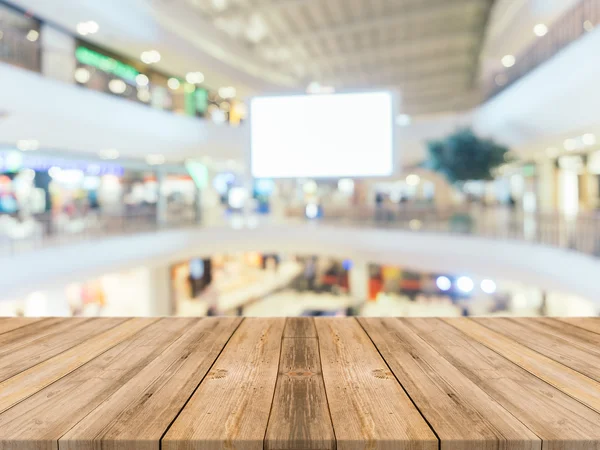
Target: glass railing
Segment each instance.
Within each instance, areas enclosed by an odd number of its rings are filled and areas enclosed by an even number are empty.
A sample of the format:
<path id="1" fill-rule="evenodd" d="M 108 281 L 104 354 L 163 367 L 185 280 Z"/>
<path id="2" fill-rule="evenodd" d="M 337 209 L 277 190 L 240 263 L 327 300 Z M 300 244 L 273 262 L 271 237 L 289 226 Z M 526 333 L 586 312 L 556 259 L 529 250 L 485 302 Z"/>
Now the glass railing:
<path id="1" fill-rule="evenodd" d="M 336 226 L 347 225 L 399 229 L 416 232 L 435 232 L 477 236 L 502 240 L 516 240 L 573 250 L 600 258 L 600 213 L 591 213 L 575 215 L 567 215 L 559 213 L 530 213 L 506 207 L 484 207 L 479 205 L 469 206 L 465 205 L 460 207 L 437 208 L 433 207 L 413 207 L 409 206 L 385 208 L 354 207 L 350 209 L 324 208 L 323 217 L 315 221 Z M 305 211 L 301 209 L 289 209 L 286 216 L 296 218 L 305 217 Z"/>
<path id="2" fill-rule="evenodd" d="M 179 208 L 166 212 L 163 218 L 159 219 L 155 208 L 138 208 L 127 211 L 113 212 L 92 211 L 81 215 L 53 214 L 49 213 L 22 218 L 12 215 L 0 214 L 0 257 L 11 256 L 25 252 L 35 251 L 45 248 L 94 240 L 99 238 L 137 233 L 152 232 L 168 229 L 192 226 L 198 224 L 195 209 L 189 207 L 183 209 Z"/>
<path id="3" fill-rule="evenodd" d="M 112 213 L 95 212 L 74 218 L 62 216 L 38 216 L 23 220 L 0 214 L 0 256 L 8 256 L 47 247 L 124 234 L 194 226 L 230 226 L 234 228 L 254 227 L 266 224 L 282 226 L 308 222 L 339 227 L 363 227 L 404 230 L 412 232 L 430 232 L 481 237 L 501 240 L 526 242 L 571 250 L 600 258 L 600 214 L 589 213 L 572 216 L 555 213 L 528 213 L 506 207 L 483 207 L 479 205 L 445 208 L 407 206 L 388 208 L 355 207 L 351 208 L 324 208 L 322 217 L 318 219 L 306 219 L 304 208 L 289 208 L 284 217 L 233 214 L 199 224 L 194 208 L 174 210 L 165 214 L 163 220 L 158 220 L 156 212 L 147 210 Z"/>
<path id="4" fill-rule="evenodd" d="M 516 55 L 516 61 L 513 66 L 494 73 L 486 82 L 485 90 L 487 98 L 491 98 L 509 87 L 514 83 L 554 56 L 570 44 L 577 40 L 600 24 L 600 0 L 580 0 L 576 5 L 550 26 L 548 32 L 543 36 L 536 39 L 535 43 L 520 54 Z"/>

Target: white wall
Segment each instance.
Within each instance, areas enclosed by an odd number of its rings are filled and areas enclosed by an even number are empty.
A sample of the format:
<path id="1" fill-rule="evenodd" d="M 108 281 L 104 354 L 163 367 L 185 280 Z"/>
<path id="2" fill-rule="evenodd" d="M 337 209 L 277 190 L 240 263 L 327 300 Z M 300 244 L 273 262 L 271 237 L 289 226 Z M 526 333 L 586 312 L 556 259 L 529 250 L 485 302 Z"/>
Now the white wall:
<path id="1" fill-rule="evenodd" d="M 165 267 L 172 263 L 193 257 L 203 257 L 218 253 L 229 253 L 243 251 L 280 252 L 295 254 L 312 254 L 410 267 L 416 270 L 461 274 L 517 281 L 547 289 L 570 293 L 600 303 L 600 285 L 597 281 L 597 275 L 600 271 L 600 260 L 570 251 L 518 242 L 444 234 L 375 229 L 360 229 L 302 224 L 287 226 L 262 226 L 252 229 L 235 230 L 223 227 L 207 228 L 194 228 L 111 238 L 56 248 L 51 248 L 0 260 L 0 299 L 22 296 L 34 290 L 65 284 L 75 279 L 79 280 L 142 265 L 153 267 Z"/>

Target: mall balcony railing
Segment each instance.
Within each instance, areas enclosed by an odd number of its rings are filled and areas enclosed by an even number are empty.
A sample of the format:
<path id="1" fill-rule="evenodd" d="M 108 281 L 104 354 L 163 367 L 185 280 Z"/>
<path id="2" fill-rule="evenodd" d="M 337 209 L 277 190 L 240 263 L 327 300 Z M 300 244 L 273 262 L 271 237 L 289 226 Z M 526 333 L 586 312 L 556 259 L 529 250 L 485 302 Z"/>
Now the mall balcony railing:
<path id="1" fill-rule="evenodd" d="M 513 240 L 562 248 L 584 253 L 596 257 L 600 257 L 600 213 L 584 213 L 576 215 L 568 215 L 560 213 L 527 212 L 509 207 L 485 207 L 481 205 L 467 205 L 459 207 L 438 208 L 425 206 L 394 205 L 390 207 L 373 208 L 367 207 L 339 208 L 324 208 L 321 218 L 313 219 L 324 224 L 339 226 L 359 226 L 406 230 L 416 232 L 433 232 L 476 236 L 501 240 Z M 299 208 L 287 210 L 288 217 L 305 217 L 305 211 Z"/>
<path id="2" fill-rule="evenodd" d="M 172 212 L 168 212 L 159 220 L 155 209 L 151 208 L 122 212 L 113 212 L 91 211 L 85 214 L 73 216 L 69 216 L 65 214 L 47 214 L 36 215 L 23 219 L 14 215 L 0 214 L 0 257 L 5 257 L 52 247 L 94 240 L 100 238 L 147 232 L 154 232 L 167 229 L 182 228 L 197 225 L 198 219 L 193 208 L 178 209 Z"/>
<path id="3" fill-rule="evenodd" d="M 531 72 L 543 63 L 550 59 L 570 44 L 574 42 L 600 24 L 600 0 L 580 0 L 577 4 L 549 27 L 548 31 L 544 36 L 538 37 L 534 43 L 520 54 L 516 55 L 516 61 L 513 66 L 494 73 L 486 82 L 485 91 L 488 99 L 500 93 Z"/>
<path id="4" fill-rule="evenodd" d="M 336 226 L 367 227 L 404 230 L 414 232 L 430 232 L 481 237 L 502 240 L 510 240 L 561 248 L 579 252 L 600 258 L 600 214 L 589 213 L 570 216 L 558 213 L 529 213 L 510 207 L 486 207 L 479 205 L 443 208 L 407 205 L 395 205 L 378 208 L 366 207 L 341 208 L 325 207 L 320 218 L 306 219 L 305 208 L 288 208 L 285 221 L 267 216 L 263 222 L 276 224 L 297 223 L 298 219 Z M 55 216 L 44 215 L 24 220 L 0 214 L 0 258 L 55 246 L 87 241 L 99 238 L 188 227 L 208 226 L 199 222 L 193 207 L 167 213 L 162 220 L 157 219 L 156 211 L 132 211 L 116 213 L 92 212 L 77 218 L 68 218 L 63 215 Z M 226 220 L 216 220 L 211 226 L 235 226 L 236 219 L 244 219 L 236 215 L 231 217 L 231 223 Z"/>

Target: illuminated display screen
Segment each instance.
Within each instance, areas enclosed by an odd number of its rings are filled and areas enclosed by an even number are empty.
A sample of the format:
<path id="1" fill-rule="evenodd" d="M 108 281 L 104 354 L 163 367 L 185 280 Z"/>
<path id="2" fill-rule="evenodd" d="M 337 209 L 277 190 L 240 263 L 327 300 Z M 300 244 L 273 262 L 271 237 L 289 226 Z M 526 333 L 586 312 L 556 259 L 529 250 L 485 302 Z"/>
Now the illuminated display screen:
<path id="1" fill-rule="evenodd" d="M 76 59 L 82 64 L 88 65 L 99 69 L 103 71 L 124 79 L 131 81 L 135 81 L 136 77 L 139 73 L 135 68 L 119 61 L 85 47 L 78 47 L 75 53 Z"/>
<path id="2" fill-rule="evenodd" d="M 251 137 L 251 163 L 252 175 L 257 178 L 295 178 L 300 177 L 321 178 L 391 176 L 394 166 L 394 144 L 393 95 L 388 92 L 348 93 L 347 94 L 259 97 L 252 99 L 250 109 Z"/>

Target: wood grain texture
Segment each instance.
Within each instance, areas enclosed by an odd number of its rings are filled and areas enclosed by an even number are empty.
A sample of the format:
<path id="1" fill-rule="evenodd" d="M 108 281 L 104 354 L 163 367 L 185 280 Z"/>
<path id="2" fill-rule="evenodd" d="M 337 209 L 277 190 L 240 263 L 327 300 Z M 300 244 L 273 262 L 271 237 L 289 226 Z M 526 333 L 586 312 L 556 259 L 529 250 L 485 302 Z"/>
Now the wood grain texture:
<path id="1" fill-rule="evenodd" d="M 40 318 L 20 317 L 4 317 L 0 319 L 0 334 L 2 334 L 13 330 L 19 328 L 32 324 L 44 319 Z"/>
<path id="2" fill-rule="evenodd" d="M 574 317 L 567 318 L 558 318 L 554 319 L 560 321 L 595 333 L 600 334 L 600 318 Z"/>
<path id="3" fill-rule="evenodd" d="M 262 450 L 276 383 L 285 319 L 255 319 L 242 322 L 209 372 L 162 440 L 161 450 L 222 450 Z"/>
<path id="4" fill-rule="evenodd" d="M 292 338 L 296 337 L 303 338 L 316 338 L 317 336 L 316 330 L 313 319 L 308 317 L 300 317 L 296 318 L 286 318 L 286 325 L 284 331 L 284 338 Z"/>
<path id="5" fill-rule="evenodd" d="M 577 450 L 600 450 L 600 384 L 597 380 L 600 354 L 599 319 L 353 319 L 349 318 L 243 319 L 233 318 L 93 319 L 49 318 L 14 322 L 0 320 L 0 400 L 0 450 L 339 450 L 434 450 L 540 450 Z"/>
<path id="6" fill-rule="evenodd" d="M 519 342 L 493 330 L 494 324 L 485 319 L 479 318 L 474 320 L 464 319 L 459 319 L 447 321 L 453 326 L 474 339 L 541 379 L 590 407 L 600 413 L 600 383 L 526 346 L 522 343 L 530 337 L 522 335 Z"/>
<path id="7" fill-rule="evenodd" d="M 371 341 L 359 324 L 352 319 L 315 318 L 315 324 L 317 329 L 323 374 L 338 450 L 387 450 L 422 449 L 431 450 L 438 449 L 438 440 L 388 368 Z"/>
<path id="8" fill-rule="evenodd" d="M 264 446 L 265 450 L 335 450 L 335 442 L 321 370 L 318 342 L 315 336 L 316 332 L 312 318 L 287 319 L 284 337 L 287 331 L 292 336 L 283 338 L 277 383 Z"/>
<path id="9" fill-rule="evenodd" d="M 452 318 L 446 322 L 438 319 L 399 319 L 429 343 L 440 355 L 451 363 L 539 437 L 543 439 L 543 449 L 562 450 L 579 450 L 600 449 L 600 415 L 586 406 L 536 377 L 450 325 Z"/>
<path id="10" fill-rule="evenodd" d="M 34 335 L 28 335 L 29 339 L 24 339 L 0 346 L 0 381 L 3 381 L 78 344 L 90 337 L 101 333 L 122 323 L 127 319 L 119 318 L 95 319 L 74 318 L 67 320 L 63 319 L 53 326 L 48 327 Z M 33 325 L 22 330 L 36 327 Z"/>
<path id="11" fill-rule="evenodd" d="M 0 383 L 0 413 L 6 410 L 12 406 L 58 380 L 74 370 L 88 362 L 120 342 L 132 336 L 143 328 L 156 321 L 156 319 L 130 319 L 73 347 L 66 351 L 44 361 Z"/>
<path id="12" fill-rule="evenodd" d="M 595 380 L 600 382 L 600 335 L 551 319 L 512 319 L 500 318 L 493 320 L 481 318 L 477 321 L 488 328 L 506 336 L 543 355 L 554 360 Z"/>
<path id="13" fill-rule="evenodd" d="M 125 383 L 97 408 L 62 437 L 59 442 L 61 450 L 92 450 L 102 448 L 109 448 L 113 450 L 159 450 L 160 439 L 202 380 L 230 337 L 241 322 L 241 318 L 205 318 L 195 320 L 184 328 L 184 333 L 176 339 L 159 355 Z"/>
<path id="14" fill-rule="evenodd" d="M 360 318 L 359 321 L 373 341 L 394 374 L 439 437 L 445 450 L 492 450 L 497 449 L 526 450 L 541 449 L 541 440 L 456 368 L 443 358 L 430 346 L 406 326 L 396 319 Z"/>
<path id="15" fill-rule="evenodd" d="M 133 377 L 149 365 L 156 358 L 193 323 L 193 319 L 158 320 L 154 319 L 134 319 L 126 322 L 119 327 L 125 327 L 134 332 L 125 337 L 121 334 L 119 341 L 93 360 L 68 374 L 22 401 L 0 415 L 0 450 L 27 450 L 58 449 L 58 439 L 101 404 L 107 400 Z M 119 331 L 117 327 L 110 331 Z"/>

